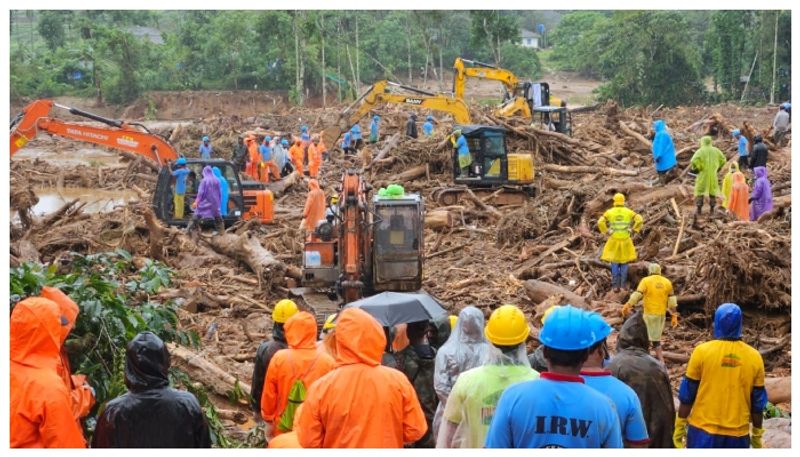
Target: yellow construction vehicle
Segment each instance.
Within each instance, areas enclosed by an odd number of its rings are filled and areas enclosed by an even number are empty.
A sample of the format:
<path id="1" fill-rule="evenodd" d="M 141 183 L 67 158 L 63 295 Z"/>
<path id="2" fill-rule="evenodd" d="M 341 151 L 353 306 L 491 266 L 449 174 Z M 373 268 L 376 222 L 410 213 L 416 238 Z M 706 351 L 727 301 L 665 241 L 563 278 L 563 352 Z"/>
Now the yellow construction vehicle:
<path id="1" fill-rule="evenodd" d="M 373 84 L 368 90 L 349 106 L 341 112 L 335 126 L 325 129 L 321 135 L 326 145 L 334 145 L 337 139 L 374 108 L 383 104 L 391 103 L 404 104 L 448 113 L 452 115 L 456 123 L 465 124 L 470 123 L 470 114 L 469 109 L 462 99 L 452 97 L 442 94 L 437 94 L 386 80 L 382 80 Z"/>

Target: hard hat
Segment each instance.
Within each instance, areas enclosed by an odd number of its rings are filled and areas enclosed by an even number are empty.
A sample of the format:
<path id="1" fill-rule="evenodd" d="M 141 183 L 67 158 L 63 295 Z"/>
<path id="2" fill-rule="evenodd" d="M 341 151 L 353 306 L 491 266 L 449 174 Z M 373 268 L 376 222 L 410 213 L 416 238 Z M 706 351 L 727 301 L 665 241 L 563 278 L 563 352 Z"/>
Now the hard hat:
<path id="1" fill-rule="evenodd" d="M 451 330 L 455 329 L 455 328 L 458 318 L 456 315 L 450 315 L 449 317 L 449 321 Z"/>
<path id="2" fill-rule="evenodd" d="M 561 306 L 559 305 L 552 305 L 554 306 L 550 306 L 544 313 L 541 319 L 541 323 L 544 324 L 545 320 L 553 311 L 559 307 Z"/>
<path id="3" fill-rule="evenodd" d="M 289 144 L 287 140 L 286 139 L 282 139 L 281 141 L 281 145 L 284 146 L 288 146 Z"/>
<path id="4" fill-rule="evenodd" d="M 338 203 L 338 197 L 337 195 L 333 195 L 330 200 L 332 205 Z"/>
<path id="5" fill-rule="evenodd" d="M 732 132 L 732 135 L 735 137 L 740 135 L 741 133 L 742 132 L 738 129 L 734 129 Z"/>
<path id="6" fill-rule="evenodd" d="M 791 105 L 790 102 L 785 102 L 784 101 L 783 106 L 786 110 L 790 110 L 791 109 Z"/>
<path id="7" fill-rule="evenodd" d="M 301 132 L 306 132 L 308 130 L 308 126 L 306 125 L 302 125 L 301 128 Z"/>
<path id="8" fill-rule="evenodd" d="M 271 137 L 268 135 L 267 134 L 264 138 L 264 142 L 269 142 L 271 141 Z"/>
<path id="9" fill-rule="evenodd" d="M 210 141 L 209 137 L 207 136 L 203 136 L 202 141 L 205 142 Z"/>
<path id="10" fill-rule="evenodd" d="M 625 204 L 625 198 L 624 194 L 620 193 L 616 193 L 613 197 L 613 204 L 616 206 L 620 206 Z"/>
<path id="11" fill-rule="evenodd" d="M 608 337 L 608 335 L 614 330 L 604 319 L 599 313 L 595 312 L 588 312 L 593 328 L 595 341 L 591 344 L 595 344 L 599 342 Z"/>
<path id="12" fill-rule="evenodd" d="M 186 158 L 182 157 L 178 158 L 175 163 L 177 164 L 175 165 L 186 165 L 187 161 Z"/>
<path id="13" fill-rule="evenodd" d="M 373 118 L 374 121 L 379 121 L 380 117 L 381 116 L 375 115 Z"/>
<path id="14" fill-rule="evenodd" d="M 524 342 L 529 335 L 530 329 L 523 313 L 519 308 L 513 305 L 503 305 L 492 312 L 485 329 L 485 335 L 490 342 L 499 346 L 514 346 Z"/>
<path id="15" fill-rule="evenodd" d="M 590 313 L 570 305 L 565 305 L 557 308 L 549 315 L 542 328 L 539 335 L 540 342 L 545 346 L 553 349 L 569 351 L 574 351 L 588 348 L 598 341 Z"/>
<path id="16" fill-rule="evenodd" d="M 272 320 L 276 323 L 285 323 L 291 316 L 295 314 L 299 311 L 297 306 L 292 300 L 288 299 L 283 299 L 277 302 L 273 310 L 272 316 Z"/>
<path id="17" fill-rule="evenodd" d="M 660 275 L 661 273 L 661 266 L 657 263 L 653 262 L 648 265 L 648 273 L 652 275 Z"/>
<path id="18" fill-rule="evenodd" d="M 433 121 L 433 117 L 432 115 L 428 115 L 426 118 L 427 121 Z"/>
<path id="19" fill-rule="evenodd" d="M 337 313 L 330 315 L 325 321 L 323 326 L 323 330 L 327 330 L 332 329 L 336 327 L 335 321 L 337 317 Z"/>

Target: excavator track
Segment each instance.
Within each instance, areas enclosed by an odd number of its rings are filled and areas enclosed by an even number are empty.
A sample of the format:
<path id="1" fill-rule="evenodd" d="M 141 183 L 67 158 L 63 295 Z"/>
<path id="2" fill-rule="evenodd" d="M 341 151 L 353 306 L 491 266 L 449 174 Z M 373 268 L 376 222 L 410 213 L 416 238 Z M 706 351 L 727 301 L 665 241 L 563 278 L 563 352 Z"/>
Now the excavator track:
<path id="1" fill-rule="evenodd" d="M 289 289 L 289 295 L 302 310 L 312 313 L 315 317 L 319 328 L 321 328 L 327 318 L 331 315 L 339 312 L 343 302 L 333 291 L 328 291 L 306 287 L 297 287 Z"/>

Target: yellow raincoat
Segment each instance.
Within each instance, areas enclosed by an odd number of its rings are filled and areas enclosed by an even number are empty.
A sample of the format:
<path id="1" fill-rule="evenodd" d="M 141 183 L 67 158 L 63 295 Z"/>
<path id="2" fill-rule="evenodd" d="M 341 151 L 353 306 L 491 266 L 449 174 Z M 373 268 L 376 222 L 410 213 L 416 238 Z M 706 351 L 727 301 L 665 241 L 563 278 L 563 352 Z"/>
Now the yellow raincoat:
<path id="1" fill-rule="evenodd" d="M 728 172 L 724 176 L 722 185 L 723 207 L 728 208 L 728 204 L 730 200 L 731 192 L 733 181 L 732 177 L 735 172 L 739 172 L 739 166 L 737 162 L 731 162 Z"/>
<path id="2" fill-rule="evenodd" d="M 610 231 L 611 234 L 605 245 L 601 256 L 601 260 L 612 263 L 629 263 L 637 259 L 637 254 L 630 236 L 631 225 L 634 232 L 638 233 L 641 229 L 643 224 L 643 219 L 639 214 L 621 204 L 615 204 L 615 206 L 607 210 L 598 220 L 598 227 L 601 233 L 605 234 Z"/>

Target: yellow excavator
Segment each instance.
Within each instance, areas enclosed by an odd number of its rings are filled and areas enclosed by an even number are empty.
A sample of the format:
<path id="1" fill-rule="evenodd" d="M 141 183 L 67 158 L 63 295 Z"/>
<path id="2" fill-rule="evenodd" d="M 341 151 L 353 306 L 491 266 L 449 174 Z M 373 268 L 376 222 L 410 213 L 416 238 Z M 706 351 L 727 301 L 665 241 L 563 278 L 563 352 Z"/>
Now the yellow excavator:
<path id="1" fill-rule="evenodd" d="M 326 129 L 322 132 L 322 137 L 326 145 L 333 146 L 338 138 L 372 110 L 378 106 L 389 103 L 404 104 L 433 110 L 448 113 L 453 116 L 455 123 L 462 124 L 470 124 L 470 112 L 468 107 L 462 99 L 434 93 L 417 88 L 386 80 L 382 80 L 375 83 L 362 95 L 349 106 L 341 112 L 335 125 Z"/>

